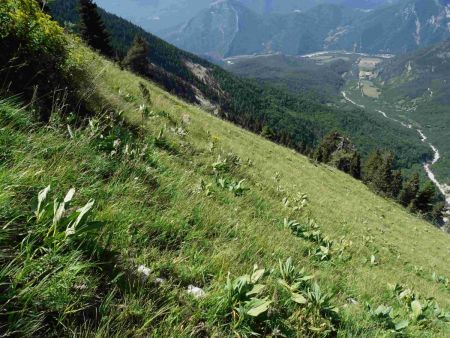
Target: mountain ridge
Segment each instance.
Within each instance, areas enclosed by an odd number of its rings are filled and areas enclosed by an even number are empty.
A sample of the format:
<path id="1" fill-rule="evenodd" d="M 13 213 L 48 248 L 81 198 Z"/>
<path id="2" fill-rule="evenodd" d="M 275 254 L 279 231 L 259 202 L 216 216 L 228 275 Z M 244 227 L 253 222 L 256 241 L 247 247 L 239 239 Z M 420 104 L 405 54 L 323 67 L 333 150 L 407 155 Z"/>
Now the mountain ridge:
<path id="1" fill-rule="evenodd" d="M 203 28 L 206 22 L 216 21 L 216 26 L 220 26 L 229 19 L 225 11 L 219 12 L 226 5 L 234 7 L 243 6 L 231 0 L 221 2 L 214 7 L 214 18 L 209 10 L 204 10 L 190 21 L 189 32 L 177 29 L 166 31 L 161 36 L 181 48 L 194 52 L 199 55 L 217 55 L 224 57 L 256 53 L 279 52 L 290 55 L 299 55 L 324 50 L 345 50 L 372 53 L 400 53 L 415 50 L 450 38 L 450 4 L 443 0 L 405 0 L 380 7 L 371 11 L 350 8 L 334 4 L 322 4 L 306 11 L 287 14 L 274 14 L 264 15 L 253 12 L 251 16 L 247 13 L 239 19 L 239 32 L 232 41 L 228 41 L 228 46 L 214 47 L 215 38 L 208 30 Z M 194 44 L 199 41 L 209 41 L 208 47 L 200 47 Z"/>

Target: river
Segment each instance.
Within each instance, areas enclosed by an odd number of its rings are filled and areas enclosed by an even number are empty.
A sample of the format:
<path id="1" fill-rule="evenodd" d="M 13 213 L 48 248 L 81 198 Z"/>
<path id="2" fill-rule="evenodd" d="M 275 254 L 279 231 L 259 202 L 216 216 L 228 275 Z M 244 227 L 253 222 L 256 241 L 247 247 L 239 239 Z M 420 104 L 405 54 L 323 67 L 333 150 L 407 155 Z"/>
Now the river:
<path id="1" fill-rule="evenodd" d="M 446 215 L 449 216 L 443 220 L 448 224 L 450 215 L 450 186 L 439 182 L 434 173 L 431 166 L 435 164 L 439 161 L 441 157 L 439 151 L 436 146 L 429 142 L 427 137 L 421 129 L 416 129 L 421 141 L 426 144 L 432 149 L 433 153 L 433 160 L 423 163 L 423 167 L 428 177 L 434 184 L 444 197 L 446 202 Z M 380 110 L 375 110 L 387 119 L 394 121 L 400 124 L 404 127 L 409 129 L 413 129 L 413 124 L 404 122 L 397 119 L 391 117 L 386 113 Z M 348 97 L 347 93 L 343 91 L 342 94 L 345 100 L 358 107 L 359 108 L 365 109 L 365 106 L 357 103 Z"/>

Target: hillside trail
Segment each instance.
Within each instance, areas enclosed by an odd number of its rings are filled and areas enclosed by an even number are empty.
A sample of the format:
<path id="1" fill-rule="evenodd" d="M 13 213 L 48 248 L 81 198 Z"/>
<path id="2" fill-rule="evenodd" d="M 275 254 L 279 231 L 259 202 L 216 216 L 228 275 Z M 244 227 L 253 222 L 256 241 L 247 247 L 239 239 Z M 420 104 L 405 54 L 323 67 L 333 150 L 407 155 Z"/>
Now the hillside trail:
<path id="1" fill-rule="evenodd" d="M 445 213 L 447 217 L 444 219 L 445 223 L 448 223 L 450 219 L 450 186 L 439 182 L 432 170 L 432 165 L 436 164 L 441 158 L 438 148 L 428 141 L 428 137 L 424 134 L 423 130 L 419 128 L 415 128 L 420 138 L 421 142 L 425 143 L 432 149 L 433 153 L 433 160 L 422 163 L 424 171 L 425 171 L 428 177 L 442 194 L 445 199 Z M 379 110 L 374 110 L 380 114 L 387 119 L 398 123 L 404 127 L 410 129 L 414 129 L 413 125 L 419 125 L 410 119 L 410 123 L 406 123 L 390 116 L 386 112 Z M 365 109 L 367 108 L 365 106 L 357 103 L 355 101 L 348 97 L 347 93 L 343 90 L 342 94 L 345 100 L 358 107 L 358 108 Z"/>

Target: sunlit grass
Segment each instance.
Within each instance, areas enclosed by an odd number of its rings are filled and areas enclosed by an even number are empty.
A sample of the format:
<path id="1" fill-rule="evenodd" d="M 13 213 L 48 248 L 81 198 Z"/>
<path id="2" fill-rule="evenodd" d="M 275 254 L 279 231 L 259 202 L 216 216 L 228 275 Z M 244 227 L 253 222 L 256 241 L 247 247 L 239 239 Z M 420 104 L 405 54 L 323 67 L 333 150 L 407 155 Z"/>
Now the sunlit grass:
<path id="1" fill-rule="evenodd" d="M 450 330 L 441 319 L 422 327 L 411 319 L 411 310 L 394 298 L 388 284 L 402 284 L 424 298 L 434 297 L 442 308 L 450 307 L 449 289 L 434 280 L 431 274 L 449 276 L 450 237 L 409 213 L 395 203 L 375 195 L 359 182 L 333 168 L 316 164 L 304 157 L 211 115 L 172 96 L 153 84 L 125 71 L 84 48 L 81 64 L 94 80 L 83 88 L 90 108 L 98 113 L 90 125 L 74 128 L 72 137 L 64 124 L 41 126 L 32 121 L 28 112 L 8 102 L 1 103 L 0 145 L 4 158 L 0 167 L 0 195 L 1 247 L 13 243 L 15 248 L 7 247 L 1 263 L 11 261 L 9 255 L 20 257 L 10 265 L 5 263 L 0 272 L 2 287 L 18 274 L 27 277 L 35 266 L 22 257 L 21 242 L 33 217 L 39 191 L 51 184 L 51 197 L 61 199 L 73 187 L 77 192 L 74 202 L 80 207 L 95 199 L 91 218 L 104 224 L 92 238 L 92 246 L 60 251 L 55 259 L 48 253 L 43 262 L 62 269 L 52 273 L 55 283 L 42 279 L 24 291 L 26 307 L 20 302 L 7 310 L 33 309 L 14 324 L 1 314 L 0 325 L 10 331 L 20 327 L 20 333 L 33 333 L 93 336 L 188 336 L 215 333 L 219 336 L 251 334 L 251 329 L 266 334 L 274 333 L 277 325 L 294 334 L 325 335 L 330 326 L 320 326 L 327 311 L 338 309 L 338 319 L 332 321 L 340 336 L 371 336 L 390 334 L 386 321 L 375 320 L 366 303 L 375 309 L 380 305 L 393 306 L 399 318 L 411 321 L 405 331 L 417 336 L 446 336 Z M 228 285 L 238 277 L 254 271 L 254 263 L 267 274 L 263 282 L 271 292 L 255 293 L 264 305 L 255 312 L 248 296 L 223 298 Z M 309 285 L 287 289 L 299 296 L 282 311 L 281 303 L 293 296 L 289 293 L 280 294 L 278 279 L 282 276 L 292 284 L 290 263 L 314 278 Z M 207 295 L 197 299 L 187 292 L 190 285 L 202 288 Z M 141 83 L 149 90 L 151 101 L 142 96 Z M 330 256 L 322 259 L 327 243 L 331 243 Z M 47 299 L 51 303 L 36 303 L 36 294 Z M 318 230 L 321 236 L 305 236 L 304 232 Z M 312 220 L 318 227 L 300 228 Z M 269 316 L 253 321 L 251 314 Z M 146 267 L 149 275 L 143 275 L 138 266 Z M 145 104 L 149 111 L 143 116 L 141 107 Z M 291 259 L 279 273 L 280 262 L 286 262 Z M 214 306 L 220 309 L 221 316 L 214 314 Z M 6 307 L 7 298 L 1 298 L 1 305 Z"/>

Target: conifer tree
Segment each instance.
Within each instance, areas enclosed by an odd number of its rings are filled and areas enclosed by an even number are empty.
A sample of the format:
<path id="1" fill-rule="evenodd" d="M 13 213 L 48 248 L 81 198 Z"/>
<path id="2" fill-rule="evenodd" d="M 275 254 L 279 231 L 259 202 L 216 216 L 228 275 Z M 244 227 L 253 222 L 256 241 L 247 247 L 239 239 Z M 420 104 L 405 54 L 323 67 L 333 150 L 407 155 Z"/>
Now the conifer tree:
<path id="1" fill-rule="evenodd" d="M 364 173 L 363 177 L 365 184 L 369 184 L 374 181 L 375 177 L 377 173 L 377 169 L 380 164 L 382 159 L 381 152 L 377 149 L 370 154 L 364 166 Z"/>
<path id="2" fill-rule="evenodd" d="M 375 171 L 375 176 L 373 180 L 373 185 L 376 190 L 385 194 L 390 194 L 392 189 L 392 177 L 394 161 L 394 156 L 391 152 L 387 152 L 382 155 L 381 161 Z"/>
<path id="3" fill-rule="evenodd" d="M 351 158 L 350 169 L 349 174 L 355 178 L 357 179 L 361 179 L 361 157 L 358 152 L 354 152 L 352 159 Z"/>
<path id="4" fill-rule="evenodd" d="M 399 170 L 395 170 L 394 172 L 393 170 L 392 177 L 391 191 L 390 195 L 394 198 L 397 198 L 399 195 L 402 189 L 403 183 L 403 179 L 402 172 Z"/>
<path id="5" fill-rule="evenodd" d="M 140 36 L 135 36 L 133 43 L 122 63 L 123 67 L 127 68 L 136 73 L 145 75 L 148 71 L 149 62 L 148 61 L 147 56 L 149 52 L 149 45 L 146 39 Z"/>
<path id="6" fill-rule="evenodd" d="M 414 206 L 414 201 L 416 198 L 419 191 L 420 183 L 419 175 L 415 172 L 410 179 L 406 182 L 399 196 L 399 202 L 406 207 L 407 206 Z"/>
<path id="7" fill-rule="evenodd" d="M 437 225 L 441 225 L 443 222 L 445 206 L 445 203 L 443 202 L 439 202 L 434 204 L 429 216 L 430 221 Z"/>
<path id="8" fill-rule="evenodd" d="M 110 44 L 110 36 L 106 29 L 104 24 L 97 10 L 97 5 L 90 0 L 80 0 L 81 33 L 83 40 L 90 45 L 94 49 L 99 51 L 106 56 L 111 57 L 113 56 L 113 50 Z"/>
<path id="9" fill-rule="evenodd" d="M 433 183 L 429 182 L 421 189 L 416 198 L 413 202 L 414 204 L 413 209 L 418 211 L 424 214 L 429 214 L 433 209 L 433 203 L 432 203 L 436 193 L 436 189 Z"/>

